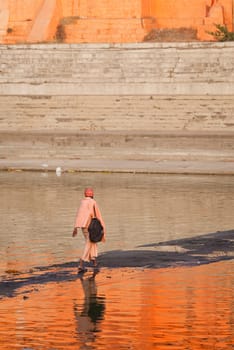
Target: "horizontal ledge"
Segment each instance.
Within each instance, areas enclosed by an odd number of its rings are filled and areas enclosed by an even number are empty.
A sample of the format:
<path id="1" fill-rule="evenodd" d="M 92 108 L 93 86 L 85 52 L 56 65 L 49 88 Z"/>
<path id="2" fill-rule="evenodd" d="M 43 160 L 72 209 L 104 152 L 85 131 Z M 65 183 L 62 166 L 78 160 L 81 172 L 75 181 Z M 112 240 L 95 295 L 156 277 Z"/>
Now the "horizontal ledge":
<path id="1" fill-rule="evenodd" d="M 6 130 L 0 130 L 0 136 L 6 136 L 10 135 L 15 136 L 52 136 L 87 136 L 97 135 L 103 136 L 107 135 L 108 136 L 136 136 L 145 137 L 150 136 L 163 137 L 169 137 L 173 138 L 180 137 L 190 137 L 205 138 L 209 138 L 218 137 L 216 138 L 234 137 L 234 131 L 226 131 L 222 130 L 212 131 L 187 130 L 181 131 L 170 130 L 164 131 L 160 131 L 134 130 L 105 130 L 101 131 L 89 130 L 59 129 L 55 129 L 25 130 L 19 130 L 15 129 L 11 130 L 10 129 Z"/>
<path id="2" fill-rule="evenodd" d="M 63 96 L 72 95 L 103 95 L 107 96 L 112 95 L 186 95 L 184 96 L 193 95 L 210 95 L 208 96 L 217 95 L 221 96 L 224 95 L 234 95 L 234 82 L 218 82 L 190 83 L 192 82 L 184 83 L 133 83 L 120 83 L 122 84 L 108 83 L 79 84 L 71 83 L 40 83 L 36 84 L 32 83 L 4 83 L 0 84 L 0 95 L 26 95 L 30 96 L 37 95 Z"/>
<path id="3" fill-rule="evenodd" d="M 81 50 L 88 49 L 92 50 L 115 49 L 135 49 L 139 50 L 143 49 L 160 48 L 165 49 L 169 48 L 182 49 L 213 49 L 234 48 L 234 42 L 222 42 L 210 41 L 206 42 L 194 41 L 188 41 L 186 42 L 145 42 L 123 43 L 38 43 L 6 44 L 0 44 L 0 50 L 29 50 L 27 49 L 36 50 L 61 50 L 61 51 L 73 49 L 74 50 Z"/>
<path id="4" fill-rule="evenodd" d="M 234 166 L 233 162 L 218 162 L 184 161 L 138 161 L 122 160 L 118 161 L 106 160 L 80 160 L 72 161 L 60 159 L 53 160 L 49 159 L 25 160 L 0 160 L 0 170 L 5 171 L 15 170 L 36 171 L 55 171 L 58 166 L 61 167 L 63 172 L 108 172 L 131 173 L 141 173 L 164 174 L 177 174 L 200 175 L 234 175 Z"/>

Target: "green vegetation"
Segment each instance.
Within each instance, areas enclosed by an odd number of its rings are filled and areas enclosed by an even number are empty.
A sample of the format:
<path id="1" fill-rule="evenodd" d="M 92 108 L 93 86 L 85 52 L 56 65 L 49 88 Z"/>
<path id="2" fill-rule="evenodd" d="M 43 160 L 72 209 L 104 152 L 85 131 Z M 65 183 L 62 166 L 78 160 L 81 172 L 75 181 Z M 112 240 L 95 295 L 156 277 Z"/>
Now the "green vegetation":
<path id="1" fill-rule="evenodd" d="M 211 35 L 215 37 L 214 38 L 218 41 L 224 42 L 225 41 L 234 41 L 234 32 L 229 32 L 229 31 L 225 25 L 217 24 L 215 24 L 215 25 L 217 29 L 215 32 L 207 32 Z"/>

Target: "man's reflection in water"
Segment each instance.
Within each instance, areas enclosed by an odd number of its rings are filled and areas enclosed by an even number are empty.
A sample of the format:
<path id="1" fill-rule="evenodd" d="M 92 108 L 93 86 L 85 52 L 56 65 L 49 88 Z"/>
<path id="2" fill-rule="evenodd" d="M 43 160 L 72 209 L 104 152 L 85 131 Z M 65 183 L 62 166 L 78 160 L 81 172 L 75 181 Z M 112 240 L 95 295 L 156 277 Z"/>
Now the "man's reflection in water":
<path id="1" fill-rule="evenodd" d="M 95 277 L 98 272 L 99 271 L 95 271 L 91 277 L 84 274 L 80 279 L 84 292 L 84 302 L 82 307 L 76 303 L 74 303 L 74 312 L 77 322 L 77 335 L 79 339 L 82 343 L 82 345 L 86 345 L 95 341 L 96 333 L 100 331 L 99 324 L 100 326 L 100 321 L 104 318 L 105 306 L 105 296 L 98 296 L 97 291 L 97 287 Z"/>

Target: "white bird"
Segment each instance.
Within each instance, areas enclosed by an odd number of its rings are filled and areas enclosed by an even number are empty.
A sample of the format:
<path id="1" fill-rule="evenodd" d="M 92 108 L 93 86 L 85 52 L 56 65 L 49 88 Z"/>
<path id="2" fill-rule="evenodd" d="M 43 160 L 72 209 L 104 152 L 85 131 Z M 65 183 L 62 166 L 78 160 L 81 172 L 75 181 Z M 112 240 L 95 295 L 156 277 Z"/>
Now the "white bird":
<path id="1" fill-rule="evenodd" d="M 61 167 L 57 167 L 56 170 L 56 174 L 57 176 L 61 176 L 62 171 Z"/>

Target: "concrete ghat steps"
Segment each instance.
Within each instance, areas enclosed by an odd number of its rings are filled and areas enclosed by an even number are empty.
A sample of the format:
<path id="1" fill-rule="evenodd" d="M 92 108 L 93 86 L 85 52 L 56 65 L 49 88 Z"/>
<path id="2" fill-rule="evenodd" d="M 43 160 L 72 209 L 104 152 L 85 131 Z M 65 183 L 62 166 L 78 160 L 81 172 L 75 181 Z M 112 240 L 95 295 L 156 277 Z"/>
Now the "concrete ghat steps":
<path id="1" fill-rule="evenodd" d="M 217 96 L 217 95 L 210 96 L 202 95 L 194 96 L 148 95 L 107 96 L 103 95 L 95 96 L 49 96 L 18 96 L 0 95 L 0 131 L 23 131 L 76 130 L 77 132 L 84 131 L 127 131 L 139 131 L 144 130 L 144 132 L 153 131 L 194 131 L 199 130 L 209 132 L 223 131 L 234 132 L 234 100 L 232 95 Z"/>
<path id="2" fill-rule="evenodd" d="M 35 45 L 27 46 L 17 45 L 10 50 L 6 47 L 0 46 L 1 59 L 4 64 L 1 68 L 2 72 L 0 79 L 1 83 L 12 83 L 19 84 L 23 83 L 34 84 L 51 84 L 59 83 L 61 92 L 61 84 L 75 83 L 78 90 L 77 84 L 96 83 L 98 90 L 103 89 L 106 82 L 112 85 L 127 84 L 161 83 L 178 84 L 182 82 L 190 83 L 209 82 L 221 82 L 233 84 L 233 44 L 226 43 L 141 43 L 139 44 L 113 45 L 109 44 L 95 45 Z M 17 65 L 13 63 L 17 60 Z"/>
<path id="3" fill-rule="evenodd" d="M 172 94 L 181 95 L 204 94 L 215 95 L 234 94 L 234 70 L 233 53 L 234 47 L 232 42 L 218 43 L 211 43 L 187 42 L 185 43 L 142 43 L 120 44 L 60 44 L 18 45 L 8 46 L 0 45 L 0 95 L 7 95 L 119 95 L 125 95 L 129 94 L 136 95 L 167 95 Z"/>
<path id="4" fill-rule="evenodd" d="M 95 159 L 130 160 L 159 161 L 163 160 L 194 161 L 213 161 L 234 162 L 234 139 L 232 133 L 177 132 L 128 132 L 124 131 L 120 132 L 78 132 L 72 131 L 48 132 L 24 132 L 2 132 L 0 140 L 0 159 L 4 160 L 19 159 L 43 159 L 47 160 L 62 159 L 79 160 Z"/>
<path id="5" fill-rule="evenodd" d="M 74 162 L 89 162 L 106 164 L 110 161 L 125 165 L 129 162 L 145 163 L 140 167 L 144 170 L 147 161 L 156 164 L 166 160 L 175 167 L 175 161 L 185 163 L 190 162 L 192 167 L 202 161 L 203 165 L 219 162 L 219 170 L 228 164 L 233 170 L 234 138 L 234 63 L 233 59 L 234 43 L 163 43 L 79 45 L 74 44 L 28 45 L 0 46 L 0 159 L 2 166 L 19 161 L 21 165 L 26 161 L 35 165 L 43 159 L 50 163 L 59 160 Z"/>

